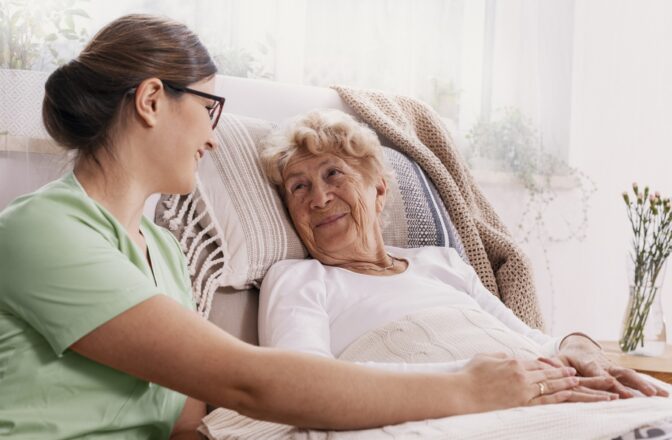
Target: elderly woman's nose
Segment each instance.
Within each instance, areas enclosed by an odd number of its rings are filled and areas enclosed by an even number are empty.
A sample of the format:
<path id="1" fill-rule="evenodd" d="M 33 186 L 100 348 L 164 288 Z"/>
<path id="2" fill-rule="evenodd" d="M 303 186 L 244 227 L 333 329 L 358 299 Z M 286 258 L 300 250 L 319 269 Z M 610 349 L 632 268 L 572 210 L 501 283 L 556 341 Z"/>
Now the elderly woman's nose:
<path id="1" fill-rule="evenodd" d="M 331 192 L 327 186 L 323 184 L 317 184 L 313 186 L 311 193 L 311 207 L 316 208 L 323 208 L 331 201 L 333 197 Z"/>

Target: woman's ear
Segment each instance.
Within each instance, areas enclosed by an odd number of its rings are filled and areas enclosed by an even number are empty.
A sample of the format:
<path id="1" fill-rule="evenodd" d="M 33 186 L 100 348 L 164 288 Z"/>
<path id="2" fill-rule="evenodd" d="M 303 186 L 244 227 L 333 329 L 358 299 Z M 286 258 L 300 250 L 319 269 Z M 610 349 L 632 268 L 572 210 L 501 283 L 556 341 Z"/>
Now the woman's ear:
<path id="1" fill-rule="evenodd" d="M 166 96 L 163 84 L 159 78 L 150 78 L 143 81 L 136 89 L 135 98 L 134 102 L 137 115 L 144 124 L 148 127 L 153 127 L 157 124 L 159 104 L 160 97 Z"/>
<path id="2" fill-rule="evenodd" d="M 383 210 L 385 204 L 387 192 L 387 182 L 384 177 L 380 177 L 378 182 L 375 187 L 376 189 L 376 211 L 379 215 Z"/>

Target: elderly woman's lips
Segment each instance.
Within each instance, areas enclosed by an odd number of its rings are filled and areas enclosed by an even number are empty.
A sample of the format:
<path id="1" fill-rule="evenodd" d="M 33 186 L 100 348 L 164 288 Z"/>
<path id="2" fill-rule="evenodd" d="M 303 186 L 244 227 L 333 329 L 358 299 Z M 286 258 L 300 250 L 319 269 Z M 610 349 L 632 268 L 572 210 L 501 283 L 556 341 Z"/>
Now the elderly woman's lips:
<path id="1" fill-rule="evenodd" d="M 332 223 L 347 215 L 346 213 L 341 213 L 343 214 L 338 214 L 327 217 L 321 220 L 315 227 L 319 227 L 327 225 Z"/>

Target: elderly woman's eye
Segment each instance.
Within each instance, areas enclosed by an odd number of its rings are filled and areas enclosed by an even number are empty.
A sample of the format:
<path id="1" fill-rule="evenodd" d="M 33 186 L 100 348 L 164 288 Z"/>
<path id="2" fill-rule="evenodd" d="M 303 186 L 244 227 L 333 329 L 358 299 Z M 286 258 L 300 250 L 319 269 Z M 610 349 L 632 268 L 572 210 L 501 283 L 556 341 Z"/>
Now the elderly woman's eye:
<path id="1" fill-rule="evenodd" d="M 328 177 L 332 177 L 338 175 L 343 173 L 339 170 L 335 168 L 328 170 L 327 175 Z"/>
<path id="2" fill-rule="evenodd" d="M 292 185 L 290 189 L 290 192 L 293 193 L 297 191 L 305 188 L 307 186 L 303 183 L 295 183 L 297 184 Z"/>

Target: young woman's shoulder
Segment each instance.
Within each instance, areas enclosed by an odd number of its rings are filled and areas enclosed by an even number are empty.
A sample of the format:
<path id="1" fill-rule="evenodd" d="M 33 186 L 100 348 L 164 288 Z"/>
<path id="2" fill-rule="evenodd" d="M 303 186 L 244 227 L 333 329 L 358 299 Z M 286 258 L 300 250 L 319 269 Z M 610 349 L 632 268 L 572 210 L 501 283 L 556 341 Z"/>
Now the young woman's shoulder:
<path id="1" fill-rule="evenodd" d="M 45 231 L 56 232 L 58 228 L 68 226 L 96 226 L 96 223 L 104 222 L 103 215 L 92 200 L 80 189 L 72 179 L 71 173 L 59 179 L 51 182 L 31 193 L 19 197 L 9 204 L 0 214 L 0 233 L 6 237 L 21 234 L 38 234 Z"/>
<path id="2" fill-rule="evenodd" d="M 62 178 L 46 185 L 33 193 L 24 195 L 16 199 L 0 213 L 0 251 L 5 251 L 7 247 L 12 248 L 19 246 L 24 249 L 33 246 L 48 245 L 50 241 L 68 238 L 74 240 L 74 235 L 86 225 L 90 226 L 98 221 L 95 212 L 85 199 L 85 195 L 78 193 L 76 189 L 67 184 Z"/>

